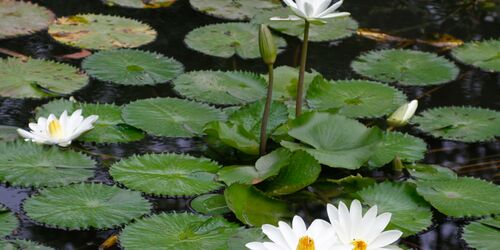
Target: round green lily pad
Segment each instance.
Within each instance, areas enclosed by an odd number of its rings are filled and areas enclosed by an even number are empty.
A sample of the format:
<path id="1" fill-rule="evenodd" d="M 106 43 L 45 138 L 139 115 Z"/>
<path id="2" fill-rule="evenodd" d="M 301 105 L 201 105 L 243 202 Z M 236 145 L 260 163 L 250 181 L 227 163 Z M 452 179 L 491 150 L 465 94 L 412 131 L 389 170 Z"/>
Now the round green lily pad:
<path id="1" fill-rule="evenodd" d="M 244 59 L 260 58 L 260 53 L 258 39 L 258 26 L 250 23 L 221 23 L 219 24 L 212 24 L 195 29 L 188 33 L 185 38 L 185 42 L 189 48 L 208 55 L 225 58 L 229 58 L 236 55 Z M 274 37 L 274 40 L 280 53 L 283 49 L 279 49 L 286 46 L 286 41 L 282 38 L 278 37 Z"/>
<path id="2" fill-rule="evenodd" d="M 0 39 L 8 38 L 25 35 L 32 34 L 32 33 L 46 29 L 56 16 L 49 10 L 36 4 L 30 2 L 9 0 L 1 0 L 0 3 L 0 25 Z"/>
<path id="3" fill-rule="evenodd" d="M 191 6 L 196 10 L 206 14 L 220 18 L 232 20 L 247 20 L 251 18 L 256 14 L 264 10 L 279 7 L 281 6 L 279 1 L 273 0 L 250 0 L 252 1 L 244 0 L 190 0 Z"/>
<path id="4" fill-rule="evenodd" d="M 28 217 L 37 222 L 52 227 L 71 229 L 107 229 L 114 228 L 149 213 L 151 208 L 151 204 L 137 192 L 121 189 L 115 186 L 109 186 L 97 183 L 82 183 L 63 187 L 51 188 L 43 189 L 40 193 L 29 198 L 24 202 L 23 207 Z"/>
<path id="5" fill-rule="evenodd" d="M 121 117 L 122 107 L 111 104 L 94 104 L 73 102 L 68 100 L 58 99 L 50 102 L 38 108 L 36 115 L 38 117 L 47 117 L 51 114 L 58 116 L 65 110 L 70 114 L 78 109 L 82 109 L 82 115 L 85 117 L 92 115 L 98 115 L 99 119 L 94 124 L 94 128 L 91 130 L 81 135 L 77 140 L 88 142 L 107 143 L 114 143 L 134 141 L 144 138 L 144 133 L 138 129 L 126 124 Z"/>
<path id="6" fill-rule="evenodd" d="M 309 32 L 309 41 L 316 42 L 322 42 L 342 39 L 352 36 L 358 30 L 358 24 L 352 17 L 349 16 L 343 17 L 327 19 L 321 19 L 326 23 L 322 24 L 311 24 Z M 277 9 L 266 10 L 260 12 L 252 18 L 251 23 L 260 24 L 265 24 L 276 31 L 288 35 L 298 37 L 299 39 L 303 39 L 304 25 L 304 21 L 302 20 L 293 21 L 271 20 L 272 17 L 277 17 L 286 18 L 294 14 L 290 8 L 275 8 Z"/>
<path id="7" fill-rule="evenodd" d="M 474 42 L 466 43 L 462 46 L 455 48 L 452 52 L 452 56 L 465 64 L 468 64 L 482 69 L 486 71 L 495 72 L 500 72 L 500 40 L 487 40 L 478 42 Z"/>
<path id="8" fill-rule="evenodd" d="M 120 49 L 116 50 L 103 51 L 92 55 L 86 58 L 82 63 L 82 68 L 91 76 L 103 81 L 126 85 L 151 85 L 159 83 L 163 83 L 171 80 L 183 72 L 183 65 L 176 60 L 156 53 L 130 49 Z"/>
<path id="9" fill-rule="evenodd" d="M 197 212 L 202 214 L 213 215 L 219 215 L 231 212 L 227 206 L 224 195 L 220 194 L 205 194 L 195 197 L 190 203 L 190 207 Z"/>
<path id="10" fill-rule="evenodd" d="M 106 5 L 111 6 L 118 6 L 132 8 L 152 9 L 157 8 L 165 8 L 171 6 L 174 2 L 175 4 L 176 0 L 148 0 L 150 1 L 142 0 L 102 0 Z"/>
<path id="11" fill-rule="evenodd" d="M 0 143 L 0 181 L 8 183 L 15 186 L 30 187 L 50 187 L 66 185 L 73 183 L 84 181 L 94 176 L 95 167 L 96 163 L 89 157 L 79 153 L 69 150 L 61 150 L 57 147 L 46 147 L 32 143 L 17 142 L 13 143 Z"/>
<path id="12" fill-rule="evenodd" d="M 0 59 L 0 96 L 16 98 L 44 98 L 72 93 L 73 92 L 85 86 L 88 82 L 88 77 L 77 69 L 69 65 L 44 60 L 34 59 L 23 60 L 19 58 L 10 58 Z"/>
<path id="13" fill-rule="evenodd" d="M 207 123 L 214 121 L 220 121 L 225 119 L 225 114 L 220 110 L 204 104 L 187 100 L 172 98 L 154 98 L 135 101 L 125 106 L 123 110 L 122 116 L 127 123 L 143 130 L 156 136 L 175 137 L 194 137 L 202 134 L 203 128 Z"/>
<path id="14" fill-rule="evenodd" d="M 321 77 L 317 77 L 309 87 L 306 98 L 310 107 L 319 110 L 338 110 L 338 113 L 345 116 L 354 118 L 369 117 L 378 117 L 389 114 L 396 110 L 401 105 L 406 102 L 406 97 L 404 93 L 390 86 L 376 82 L 361 80 L 350 80 L 329 82 Z"/>
<path id="15" fill-rule="evenodd" d="M 256 74 L 248 72 L 230 71 L 225 72 L 219 71 L 194 71 L 183 74 L 174 81 L 174 89 L 184 96 L 200 101 L 217 104 L 233 105 L 238 104 L 243 104 L 255 101 L 266 97 L 266 81 L 260 76 Z"/>
<path id="16" fill-rule="evenodd" d="M 213 217 L 207 217 L 195 214 L 185 213 L 176 213 L 170 214 L 164 213 L 142 219 L 125 227 L 120 235 L 120 245 L 124 248 L 129 250 L 156 249 L 174 249 L 179 250 L 208 249 L 227 249 L 227 244 L 228 240 L 238 229 L 238 225 L 228 222 L 224 218 L 219 216 Z"/>
<path id="17" fill-rule="evenodd" d="M 0 237 L 8 236 L 9 235 L 17 228 L 19 223 L 17 217 L 12 213 L 7 208 L 0 204 Z"/>
<path id="18" fill-rule="evenodd" d="M 38 244 L 38 243 L 27 240 L 17 239 L 6 239 L 4 240 L 0 240 L 0 249 L 9 250 L 53 250 L 53 248 L 48 247 Z"/>
<path id="19" fill-rule="evenodd" d="M 215 181 L 216 173 L 220 167 L 217 163 L 205 158 L 198 158 L 186 155 L 172 154 L 147 154 L 149 155 L 134 156 L 122 160 L 114 164 L 110 169 L 110 173 L 114 180 L 123 184 L 129 188 L 153 195 L 174 196 L 180 196 L 184 195 L 188 196 L 201 194 L 216 190 L 222 187 L 221 183 Z"/>
<path id="20" fill-rule="evenodd" d="M 364 54 L 360 56 L 352 62 L 351 66 L 353 70 L 362 75 L 379 81 L 404 85 L 417 86 L 424 86 L 442 84 L 455 80 L 458 76 L 459 70 L 452 62 L 444 58 L 431 53 L 418 51 L 390 49 L 389 50 L 373 51 Z"/>
<path id="21" fill-rule="evenodd" d="M 399 132 L 386 132 L 381 143 L 375 150 L 374 154 L 371 158 L 368 163 L 371 166 L 376 167 L 380 167 L 388 163 L 389 163 L 397 157 L 404 162 L 414 162 L 423 159 L 427 150 L 427 146 L 424 140 L 414 136 L 408 134 L 404 134 Z"/>
<path id="22" fill-rule="evenodd" d="M 455 179 L 445 179 L 430 181 L 417 181 L 417 192 L 434 207 L 442 213 L 452 217 L 461 217 L 484 216 L 492 214 L 500 214 L 500 208 L 497 203 L 500 199 L 500 187 L 494 184 L 482 180 L 469 177 L 459 177 Z"/>
<path id="23" fill-rule="evenodd" d="M 412 122 L 419 125 L 419 129 L 430 134 L 435 137 L 452 140 L 467 142 L 472 142 L 489 141 L 494 140 L 496 136 L 500 136 L 500 128 L 499 124 L 500 120 L 500 112 L 482 108 L 470 107 L 458 107 L 453 106 L 449 107 L 443 107 L 427 110 L 421 113 L 412 120 Z"/>
<path id="24" fill-rule="evenodd" d="M 80 14 L 78 15 L 58 18 L 54 23 L 49 26 L 49 33 L 56 41 L 70 46 L 87 49 L 103 50 L 119 48 L 131 48 L 140 46 L 152 42 L 156 37 L 157 33 L 148 25 L 132 19 L 122 17 L 93 14 Z"/>
<path id="25" fill-rule="evenodd" d="M 486 219 L 480 220 L 469 224 L 464 227 L 462 237 L 466 242 L 469 246 L 475 249 L 486 250 L 497 250 L 500 243 L 500 233 L 499 218 L 488 218 Z"/>

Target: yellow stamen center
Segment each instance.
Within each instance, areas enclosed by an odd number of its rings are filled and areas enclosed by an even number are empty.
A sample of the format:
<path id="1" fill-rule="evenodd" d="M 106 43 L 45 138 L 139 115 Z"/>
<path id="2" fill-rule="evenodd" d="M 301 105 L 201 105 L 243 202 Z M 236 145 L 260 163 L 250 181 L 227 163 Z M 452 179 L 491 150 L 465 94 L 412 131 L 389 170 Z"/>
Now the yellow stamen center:
<path id="1" fill-rule="evenodd" d="M 64 134 L 60 123 L 59 120 L 55 119 L 50 122 L 49 121 L 48 130 L 50 136 L 56 138 L 62 138 Z"/>
<path id="2" fill-rule="evenodd" d="M 299 239 L 299 241 L 296 250 L 315 250 L 315 247 L 313 239 L 307 236 L 304 236 Z"/>
<path id="3" fill-rule="evenodd" d="M 354 246 L 353 250 L 366 250 L 367 248 L 367 243 L 365 241 L 361 240 L 354 240 L 352 243 L 353 247 Z"/>

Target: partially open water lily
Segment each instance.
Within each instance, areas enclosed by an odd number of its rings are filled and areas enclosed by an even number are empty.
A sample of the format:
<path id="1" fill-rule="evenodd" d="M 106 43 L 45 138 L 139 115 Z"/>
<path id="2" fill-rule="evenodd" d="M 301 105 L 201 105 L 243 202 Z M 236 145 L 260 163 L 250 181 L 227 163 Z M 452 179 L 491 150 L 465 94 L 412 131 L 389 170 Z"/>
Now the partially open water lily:
<path id="1" fill-rule="evenodd" d="M 85 118 L 81 115 L 82 111 L 80 109 L 73 112 L 69 117 L 66 110 L 57 118 L 54 114 L 50 114 L 48 118 L 40 117 L 36 123 L 29 123 L 30 132 L 22 129 L 17 129 L 18 133 L 28 141 L 43 144 L 58 145 L 64 147 L 69 146 L 74 139 L 93 128 L 93 123 L 99 118 L 95 114 Z"/>
<path id="2" fill-rule="evenodd" d="M 334 250 L 385 250 L 392 249 L 391 244 L 395 242 L 402 236 L 402 232 L 398 230 L 393 230 L 383 231 L 391 220 L 391 213 L 384 213 L 377 216 L 377 206 L 371 207 L 363 216 L 361 203 L 357 200 L 353 200 L 349 210 L 343 202 L 340 202 L 338 208 L 330 204 L 327 205 L 327 210 L 328 216 L 338 238 L 339 243 L 334 246 Z"/>
<path id="3" fill-rule="evenodd" d="M 302 218 L 298 216 L 294 216 L 291 228 L 287 223 L 280 221 L 277 227 L 267 224 L 262 226 L 263 231 L 272 242 L 251 242 L 246 244 L 246 247 L 252 250 L 328 250 L 332 249 L 333 245 L 337 243 L 333 229 L 329 223 L 323 220 L 317 219 L 313 221 L 311 225 L 307 228 Z"/>
<path id="4" fill-rule="evenodd" d="M 331 0 L 284 0 L 287 6 L 289 6 L 295 15 L 292 15 L 286 18 L 274 17 L 273 16 L 272 20 L 299 20 L 303 19 L 309 21 L 320 21 L 321 19 L 325 19 L 346 16 L 351 14 L 347 12 L 336 12 L 337 9 L 343 4 L 343 0 L 333 3 L 335 1 Z"/>
<path id="5" fill-rule="evenodd" d="M 393 127 L 400 127 L 406 125 L 409 121 L 414 115 L 418 107 L 418 102 L 417 100 L 413 100 L 409 103 L 407 103 L 398 108 L 387 120 L 388 124 Z"/>

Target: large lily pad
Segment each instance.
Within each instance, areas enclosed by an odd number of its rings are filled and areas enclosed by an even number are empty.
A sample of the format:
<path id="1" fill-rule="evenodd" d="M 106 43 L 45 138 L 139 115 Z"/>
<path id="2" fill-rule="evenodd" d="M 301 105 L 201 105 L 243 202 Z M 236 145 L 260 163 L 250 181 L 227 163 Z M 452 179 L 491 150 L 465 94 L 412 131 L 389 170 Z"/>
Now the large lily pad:
<path id="1" fill-rule="evenodd" d="M 500 222 L 498 218 L 489 218 L 481 220 L 469 224 L 464 227 L 462 237 L 467 243 L 470 247 L 481 250 L 496 250 L 500 244 Z"/>
<path id="2" fill-rule="evenodd" d="M 484 70 L 492 72 L 500 72 L 500 40 L 487 40 L 479 42 L 471 42 L 467 43 L 460 47 L 454 49 L 452 52 L 453 57 L 462 62 L 473 66 L 478 67 Z"/>
<path id="3" fill-rule="evenodd" d="M 294 68 L 289 66 L 279 66 L 274 69 L 273 99 L 283 101 L 294 101 L 296 96 L 299 72 L 298 68 Z M 304 91 L 307 92 L 308 88 L 315 77 L 321 75 L 317 72 L 313 70 L 310 72 L 305 72 L 304 77 Z M 265 75 L 266 80 L 268 79 L 268 75 Z"/>
<path id="4" fill-rule="evenodd" d="M 320 42 L 336 40 L 346 38 L 351 36 L 358 30 L 358 24 L 352 17 L 339 17 L 341 18 L 322 19 L 325 23 L 323 24 L 319 23 L 310 25 L 309 40 L 313 42 Z M 305 24 L 303 20 L 291 21 L 271 20 L 272 17 L 280 17 L 285 18 L 291 15 L 294 15 L 290 8 L 278 8 L 276 9 L 262 11 L 256 15 L 251 21 L 252 23 L 261 24 L 266 24 L 274 30 L 291 36 L 295 36 L 301 39 L 303 39 L 304 26 Z"/>
<path id="5" fill-rule="evenodd" d="M 496 136 L 500 136 L 500 126 L 498 125 L 500 121 L 500 112 L 482 108 L 472 107 L 458 107 L 453 106 L 449 107 L 443 107 L 427 110 L 421 113 L 412 120 L 412 122 L 418 124 L 420 129 L 436 137 L 451 140 L 467 142 L 489 141 L 494 140 Z"/>
<path id="6" fill-rule="evenodd" d="M 131 250 L 154 249 L 164 249 L 191 250 L 195 249 L 216 250 L 222 250 L 227 249 L 227 241 L 238 229 L 238 225 L 227 221 L 222 217 L 218 216 L 214 217 L 207 217 L 200 215 L 185 213 L 175 213 L 171 214 L 163 213 L 146 218 L 138 221 L 125 227 L 120 235 L 120 244 L 123 248 Z"/>
<path id="7" fill-rule="evenodd" d="M 386 132 L 382 142 L 376 150 L 369 162 L 369 165 L 375 167 L 379 167 L 392 161 L 397 157 L 401 160 L 407 162 L 414 162 L 423 159 L 427 150 L 427 146 L 425 142 L 421 139 L 408 134 L 405 134 L 397 132 Z"/>
<path id="8" fill-rule="evenodd" d="M 355 120 L 350 119 L 343 116 L 324 113 L 310 112 L 303 115 L 289 124 L 290 128 L 288 134 L 304 144 L 282 140 L 281 144 L 293 151 L 298 150 L 304 150 L 316 158 L 320 163 L 333 167 L 351 169 L 357 169 L 367 162 L 373 154 L 377 146 L 381 142 L 383 135 L 379 128 L 367 128 L 362 124 Z"/>
<path id="9" fill-rule="evenodd" d="M 215 173 L 219 170 L 220 166 L 206 158 L 198 158 L 186 155 L 170 154 L 147 154 L 149 155 L 134 156 L 122 160 L 111 167 L 110 173 L 114 180 L 123 184 L 131 189 L 154 195 L 181 196 L 182 195 L 196 195 L 212 191 L 221 188 L 222 184 L 215 181 Z"/>
<path id="10" fill-rule="evenodd" d="M 364 76 L 377 80 L 390 83 L 397 83 L 402 85 L 423 86 L 433 85 L 446 83 L 454 80 L 458 77 L 459 70 L 454 64 L 443 57 L 430 53 L 418 51 L 407 50 L 387 49 L 389 50 L 373 51 L 369 52 L 362 55 L 353 61 L 351 65 L 356 72 Z"/>
<path id="11" fill-rule="evenodd" d="M 167 82 L 183 72 L 183 65 L 176 60 L 156 53 L 130 49 L 120 49 L 116 50 L 104 51 L 91 55 L 85 59 L 82 64 L 82 68 L 91 76 L 103 81 L 107 81 L 118 84 L 129 85 L 149 85 Z"/>
<path id="12" fill-rule="evenodd" d="M 150 9 L 161 8 L 165 8 L 171 6 L 174 2 L 175 4 L 176 0 L 151 0 L 147 1 L 143 0 L 102 0 L 106 5 L 111 6 L 115 6 L 115 5 L 123 7 L 133 8 Z"/>
<path id="13" fill-rule="evenodd" d="M 83 183 L 63 187 L 43 189 L 40 193 L 25 200 L 23 207 L 28 217 L 37 222 L 52 227 L 72 229 L 87 229 L 91 228 L 100 229 L 107 229 L 116 227 L 149 213 L 151 207 L 150 203 L 137 192 L 121 189 L 115 186 L 108 186 L 103 184 L 91 183 L 87 184 Z"/>
<path id="14" fill-rule="evenodd" d="M 48 61 L 36 59 L 29 59 L 25 60 L 18 58 L 7 58 L 0 60 L 0 96 L 18 98 L 43 98 L 67 94 L 71 93 L 81 88 L 86 85 L 88 81 L 88 77 L 77 69 L 69 65 Z"/>
<path id="15" fill-rule="evenodd" d="M 181 99 L 171 98 L 154 98 L 150 99 L 139 100 L 126 105 L 123 111 L 123 118 L 127 123 L 154 135 L 170 137 L 194 137 L 202 134 L 203 127 L 208 123 L 214 121 L 220 121 L 225 120 L 225 114 L 221 111 L 205 104 Z"/>
<path id="16" fill-rule="evenodd" d="M 225 19 L 236 20 L 247 20 L 251 18 L 256 14 L 264 10 L 279 7 L 281 6 L 279 1 L 275 0 L 250 0 L 252 1 L 244 0 L 190 0 L 191 5 L 194 9 L 206 14 L 217 17 Z"/>
<path id="17" fill-rule="evenodd" d="M 1 0 L 0 3 L 0 25 L 0 39 L 26 35 L 46 29 L 54 19 L 54 14 L 49 10 L 43 7 L 37 5 L 30 2 L 9 0 Z"/>
<path id="18" fill-rule="evenodd" d="M 415 234 L 431 226 L 432 222 L 432 215 L 431 208 L 425 200 L 417 194 L 415 187 L 408 183 L 395 183 L 385 182 L 363 189 L 357 193 L 364 203 L 370 206 L 377 206 L 379 213 L 388 212 L 392 214 L 391 220 L 388 228 L 401 230 L 404 237 Z"/>
<path id="19" fill-rule="evenodd" d="M 6 208 L 2 205 L 0 203 L 0 237 L 3 237 L 9 235 L 17 228 L 19 223 L 18 222 L 17 217 Z"/>
<path id="20" fill-rule="evenodd" d="M 57 147 L 45 147 L 31 143 L 15 142 L 17 143 L 0 143 L 0 181 L 5 182 L 15 186 L 30 187 L 51 187 L 64 185 L 84 181 L 94 176 L 95 167 L 96 163 L 89 157 L 73 151 L 67 150 L 62 151 Z"/>
<path id="21" fill-rule="evenodd" d="M 118 48 L 131 48 L 140 46 L 152 42 L 156 37 L 157 33 L 148 25 L 132 19 L 121 17 L 93 14 L 80 14 L 78 15 L 58 18 L 54 23 L 49 26 L 49 34 L 58 42 L 71 46 L 80 48 L 102 50 Z"/>
<path id="22" fill-rule="evenodd" d="M 109 143 L 126 142 L 138 140 L 144 138 L 144 133 L 141 131 L 129 125 L 125 124 L 121 117 L 122 107 L 111 104 L 100 104 L 80 103 L 62 99 L 50 102 L 38 108 L 37 113 L 37 117 L 47 117 L 51 114 L 60 115 L 65 109 L 70 114 L 78 109 L 82 109 L 82 116 L 98 115 L 99 119 L 94 124 L 94 128 L 87 132 L 77 139 L 86 142 Z"/>
<path id="23" fill-rule="evenodd" d="M 0 249 L 9 250 L 53 250 L 53 248 L 48 247 L 38 244 L 38 243 L 27 240 L 17 239 L 6 239 L 4 240 L 0 240 Z"/>
<path id="24" fill-rule="evenodd" d="M 266 82 L 263 78 L 256 74 L 248 72 L 230 71 L 225 72 L 219 71 L 192 71 L 179 76 L 174 82 L 174 89 L 184 96 L 200 101 L 216 104 L 234 105 L 239 104 L 243 104 L 259 100 L 266 96 Z"/>
<path id="25" fill-rule="evenodd" d="M 360 80 L 353 80 L 329 82 L 321 77 L 316 77 L 308 89 L 306 98 L 310 107 L 319 110 L 338 110 L 338 114 L 353 118 L 370 117 L 377 117 L 389 114 L 396 110 L 400 106 L 406 102 L 406 96 L 400 91 L 392 87 L 376 82 Z"/>
<path id="26" fill-rule="evenodd" d="M 212 24 L 195 29 L 188 33 L 184 40 L 187 46 L 192 49 L 208 55 L 227 58 L 237 55 L 244 59 L 260 58 L 258 38 L 258 27 L 259 26 L 247 23 L 223 23 L 219 24 Z M 278 48 L 284 47 L 286 46 L 286 42 L 283 38 L 275 37 L 274 40 Z M 280 48 L 278 52 L 282 51 Z"/>

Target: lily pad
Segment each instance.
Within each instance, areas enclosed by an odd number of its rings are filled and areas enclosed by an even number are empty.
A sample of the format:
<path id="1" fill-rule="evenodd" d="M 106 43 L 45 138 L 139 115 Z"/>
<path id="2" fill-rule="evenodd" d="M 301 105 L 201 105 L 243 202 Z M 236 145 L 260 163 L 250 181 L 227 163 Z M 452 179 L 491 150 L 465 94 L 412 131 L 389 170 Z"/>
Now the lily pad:
<path id="1" fill-rule="evenodd" d="M 210 215 L 219 215 L 230 212 L 229 208 L 228 208 L 223 194 L 204 194 L 193 199 L 190 203 L 190 207 L 199 213 Z"/>
<path id="2" fill-rule="evenodd" d="M 353 70 L 362 75 L 379 81 L 404 85 L 415 86 L 424 86 L 442 84 L 455 80 L 458 76 L 459 70 L 452 62 L 444 58 L 431 53 L 418 51 L 407 50 L 387 49 L 389 50 L 373 51 L 363 54 L 352 62 L 351 66 Z"/>
<path id="3" fill-rule="evenodd" d="M 279 7 L 281 6 L 279 1 L 273 0 L 254 0 L 250 1 L 244 0 L 190 0 L 191 6 L 196 10 L 206 14 L 220 18 L 232 20 L 247 20 L 251 18 L 256 14 L 264 10 Z"/>
<path id="4" fill-rule="evenodd" d="M 411 176 L 415 178 L 420 181 L 425 180 L 433 181 L 434 180 L 443 180 L 456 179 L 457 175 L 454 171 L 448 168 L 435 165 L 417 164 L 405 166 Z"/>
<path id="5" fill-rule="evenodd" d="M 236 233 L 228 240 L 228 250 L 245 250 L 249 249 L 245 247 L 246 244 L 250 242 L 261 242 L 265 241 L 266 236 L 263 233 L 261 228 L 242 228 Z"/>
<path id="6" fill-rule="evenodd" d="M 421 113 L 411 121 L 419 125 L 419 129 L 432 135 L 432 136 L 449 140 L 453 140 L 465 142 L 472 142 L 489 141 L 494 140 L 496 136 L 500 136 L 500 126 L 498 126 L 500 119 L 500 112 L 482 108 L 472 107 L 460 107 L 453 106 L 449 107 L 441 107 L 428 110 Z"/>
<path id="7" fill-rule="evenodd" d="M 267 87 L 266 82 L 263 78 L 256 74 L 248 72 L 230 71 L 225 72 L 219 71 L 192 71 L 179 76 L 174 82 L 174 89 L 182 95 L 195 100 L 216 104 L 231 105 L 243 104 L 256 101 L 265 97 Z"/>
<path id="8" fill-rule="evenodd" d="M 485 250 L 496 250 L 500 244 L 500 228 L 498 225 L 498 219 L 493 219 L 485 219 L 470 223 L 464 227 L 462 237 L 467 243 L 471 247 L 476 249 Z M 492 226 L 490 221 L 495 221 L 498 226 Z"/>
<path id="9" fill-rule="evenodd" d="M 142 216 L 149 213 L 151 208 L 151 204 L 137 192 L 121 189 L 115 186 L 108 186 L 103 184 L 93 183 L 86 184 L 82 183 L 63 187 L 42 189 L 40 193 L 33 196 L 24 201 L 23 208 L 29 218 L 39 223 L 52 227 L 71 229 L 77 230 L 94 228 L 95 229 L 108 229 L 117 227 Z"/>
<path id="10" fill-rule="evenodd" d="M 130 49 L 119 49 L 117 50 L 103 51 L 92 55 L 88 57 L 83 61 L 82 68 L 91 76 L 103 81 L 126 85 L 151 85 L 166 82 L 173 79 L 177 76 L 182 73 L 184 69 L 182 64 L 176 60 L 156 53 Z"/>
<path id="11" fill-rule="evenodd" d="M 367 128 L 362 124 L 355 120 L 350 119 L 343 116 L 326 113 L 311 112 L 305 114 L 289 123 L 290 128 L 288 134 L 304 144 L 300 144 L 295 142 L 282 141 L 281 144 L 292 151 L 299 150 L 304 150 L 313 156 L 320 163 L 331 167 L 351 169 L 355 169 L 359 168 L 369 160 L 374 153 L 376 148 L 381 141 L 383 136 L 381 130 L 377 128 Z"/>
<path id="12" fill-rule="evenodd" d="M 6 208 L 2 205 L 0 203 L 0 237 L 4 237 L 9 235 L 17 228 L 19 223 L 17 217 Z"/>
<path id="13" fill-rule="evenodd" d="M 313 42 L 322 42 L 336 40 L 346 38 L 352 36 L 358 30 L 358 23 L 350 16 L 348 17 L 342 17 L 327 19 L 322 19 L 325 23 L 312 24 L 310 27 L 309 36 L 309 40 Z M 250 22 L 257 24 L 265 24 L 274 30 L 291 36 L 295 36 L 301 39 L 303 39 L 304 26 L 305 24 L 303 20 L 291 21 L 271 20 L 272 17 L 279 17 L 286 18 L 294 14 L 290 8 L 279 8 L 275 9 L 262 11 L 256 15 L 254 17 Z"/>
<path id="14" fill-rule="evenodd" d="M 110 173 L 114 180 L 125 185 L 129 188 L 150 194 L 168 196 L 196 195 L 216 190 L 222 187 L 222 184 L 215 181 L 215 173 L 219 170 L 220 166 L 208 159 L 204 158 L 198 158 L 186 155 L 172 154 L 147 154 L 149 155 L 135 156 L 121 160 L 110 167 Z"/>
<path id="15" fill-rule="evenodd" d="M 414 162 L 423 159 L 427 150 L 427 146 L 425 142 L 421 139 L 408 134 L 404 134 L 399 132 L 386 132 L 382 142 L 376 150 L 369 162 L 369 165 L 375 167 L 380 167 L 390 162 L 396 158 L 394 157 L 399 157 L 399 159 L 405 162 Z"/>
<path id="16" fill-rule="evenodd" d="M 379 213 L 388 212 L 392 214 L 391 220 L 388 229 L 396 229 L 403 232 L 403 237 L 415 234 L 431 226 L 432 224 L 432 215 L 431 208 L 425 200 L 417 194 L 415 187 L 408 183 L 396 183 L 384 182 L 364 189 L 357 193 L 364 204 L 371 206 L 377 206 Z"/>
<path id="17" fill-rule="evenodd" d="M 226 245 L 228 240 L 238 229 L 238 225 L 227 221 L 222 217 L 207 217 L 199 215 L 187 213 L 176 213 L 170 214 L 164 213 L 142 219 L 125 227 L 120 235 L 120 244 L 123 248 L 131 250 L 154 249 L 167 249 L 190 250 L 194 249 L 219 250 L 227 249 Z"/>
<path id="18" fill-rule="evenodd" d="M 205 124 L 214 121 L 221 121 L 226 119 L 225 114 L 221 111 L 208 105 L 192 101 L 174 98 L 154 98 L 135 101 L 125 106 L 122 116 L 125 121 L 129 124 L 157 136 L 174 137 L 192 137 L 201 135 Z"/>
<path id="19" fill-rule="evenodd" d="M 65 109 L 70 114 L 78 109 L 82 109 L 82 116 L 98 115 L 99 119 L 94 124 L 94 128 L 87 132 L 77 139 L 86 142 L 111 143 L 135 141 L 144 138 L 144 133 L 141 131 L 125 123 L 121 117 L 122 107 L 111 104 L 96 104 L 72 102 L 72 101 L 60 99 L 52 101 L 38 108 L 36 115 L 39 117 L 47 117 L 51 114 L 60 115 Z"/>
<path id="20" fill-rule="evenodd" d="M 189 48 L 208 55 L 225 58 L 229 58 L 236 55 L 244 59 L 260 58 L 260 53 L 258 39 L 258 27 L 259 26 L 247 23 L 222 23 L 218 24 L 212 24 L 195 29 L 188 33 L 185 38 L 185 42 Z M 274 40 L 278 48 L 286 47 L 286 41 L 282 38 L 278 37 L 274 37 Z M 282 51 L 282 49 L 278 49 L 278 53 Z"/>
<path id="21" fill-rule="evenodd" d="M 297 91 L 298 78 L 299 74 L 299 69 L 288 66 L 279 66 L 274 69 L 273 100 L 286 101 L 295 100 Z M 313 70 L 310 72 L 305 71 L 304 78 L 304 91 L 307 92 L 308 88 L 315 77 L 321 74 Z M 265 79 L 267 80 L 269 76 L 265 75 Z"/>
<path id="22" fill-rule="evenodd" d="M 30 2 L 9 0 L 2 0 L 0 3 L 0 20 L 3 20 L 0 23 L 0 39 L 10 38 L 13 37 L 31 34 L 38 31 L 46 29 L 56 16 L 49 10 L 36 4 Z"/>
<path id="23" fill-rule="evenodd" d="M 61 186 L 84 181 L 94 176 L 96 163 L 89 157 L 79 153 L 69 150 L 61 150 L 57 147 L 45 147 L 32 143 L 17 142 L 13 143 L 0 143 L 0 181 L 6 183 L 16 186 L 27 187 L 48 187 Z"/>
<path id="24" fill-rule="evenodd" d="M 77 69 L 69 65 L 37 59 L 28 59 L 12 58 L 0 59 L 0 96 L 16 98 L 44 98 L 68 94 L 73 92 L 85 86 L 88 82 L 88 77 Z"/>
<path id="25" fill-rule="evenodd" d="M 118 6 L 132 8 L 148 9 L 163 8 L 169 7 L 177 1 L 175 0 L 152 0 L 148 1 L 142 0 L 103 0 L 104 4 L 108 5 L 109 6 Z"/>
<path id="26" fill-rule="evenodd" d="M 17 239 L 6 239 L 4 240 L 0 240 L 0 249 L 9 250 L 53 250 L 53 248 L 48 247 L 38 244 L 38 243 L 27 240 Z"/>
<path id="27" fill-rule="evenodd" d="M 0 125 L 0 142 L 8 142 L 17 140 L 19 137 L 18 133 L 17 132 L 17 127 L 10 126 Z"/>
<path id="28" fill-rule="evenodd" d="M 482 69 L 483 70 L 493 72 L 500 72 L 500 40 L 487 40 L 483 41 L 477 42 L 472 42 L 466 43 L 462 46 L 454 49 L 452 52 L 453 57 L 462 62 Z"/>
<path id="29" fill-rule="evenodd" d="M 93 14 L 81 14 L 72 16 L 58 18 L 54 23 L 49 26 L 49 33 L 56 41 L 70 46 L 87 49 L 103 50 L 119 48 L 134 48 L 152 42 L 156 37 L 157 33 L 148 25 L 132 19 L 122 17 Z"/>
<path id="30" fill-rule="evenodd" d="M 406 97 L 404 93 L 394 88 L 381 83 L 361 80 L 351 80 L 330 82 L 319 76 L 314 79 L 307 92 L 307 102 L 311 108 L 321 110 L 338 110 L 337 113 L 352 118 L 369 118 L 378 117 L 389 114 L 396 110 L 401 105 L 406 102 Z"/>
<path id="31" fill-rule="evenodd" d="M 483 216 L 500 213 L 500 208 L 497 203 L 500 199 L 500 187 L 494 184 L 482 180 L 469 177 L 459 177 L 455 179 L 428 181 L 417 181 L 417 192 L 421 195 L 434 207 L 442 213 L 452 217 L 460 217 Z"/>

